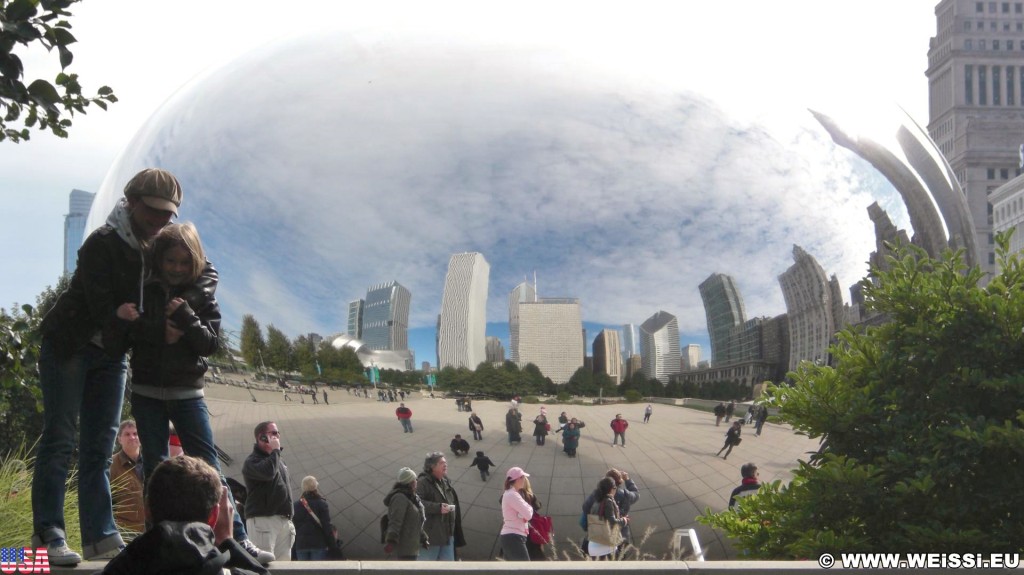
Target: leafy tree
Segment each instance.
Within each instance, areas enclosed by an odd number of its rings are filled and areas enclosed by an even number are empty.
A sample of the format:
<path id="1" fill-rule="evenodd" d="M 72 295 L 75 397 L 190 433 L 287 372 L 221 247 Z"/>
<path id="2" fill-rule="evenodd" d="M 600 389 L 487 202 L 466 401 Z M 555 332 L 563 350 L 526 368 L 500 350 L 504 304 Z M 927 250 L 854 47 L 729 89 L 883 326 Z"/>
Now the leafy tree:
<path id="1" fill-rule="evenodd" d="M 321 343 L 317 351 L 317 356 L 322 372 L 321 378 L 328 381 L 346 382 L 357 381 L 366 381 L 363 371 L 364 367 L 361 363 L 355 351 L 348 347 L 343 347 L 339 349 L 335 348 L 327 341 Z"/>
<path id="2" fill-rule="evenodd" d="M 316 350 L 314 345 L 307 335 L 300 335 L 295 338 L 291 344 L 292 355 L 291 362 L 289 369 L 298 371 L 307 377 L 317 377 L 316 364 Z"/>
<path id="3" fill-rule="evenodd" d="M 267 335 L 265 351 L 263 355 L 263 359 L 267 366 L 279 372 L 290 370 L 293 365 L 293 351 L 291 343 L 286 335 L 271 324 L 267 328 Z"/>
<path id="4" fill-rule="evenodd" d="M 240 337 L 241 353 L 243 358 L 249 366 L 257 370 L 261 370 L 264 363 L 263 353 L 267 347 L 259 324 L 253 315 L 247 314 L 243 316 L 241 333 Z"/>
<path id="5" fill-rule="evenodd" d="M 42 318 L 52 308 L 58 297 L 67 287 L 70 280 L 69 276 L 62 276 L 54 287 L 47 286 L 36 298 L 36 306 L 24 305 L 18 310 L 0 310 L 0 454 L 12 452 L 25 445 L 33 445 L 42 432 L 42 394 L 39 385 L 37 365 L 41 340 L 38 328 Z"/>
<path id="6" fill-rule="evenodd" d="M 862 282 L 867 305 L 888 317 L 890 322 L 861 331 L 845 330 L 833 350 L 835 368 L 804 363 L 791 375 L 793 386 L 769 386 L 768 401 L 800 433 L 823 440 L 819 452 L 799 466 L 790 485 L 773 484 L 741 502 L 735 512 L 705 513 L 700 520 L 725 530 L 752 557 L 786 558 L 813 557 L 823 552 L 891 552 L 912 550 L 997 552 L 1024 551 L 1024 493 L 1016 487 L 1024 483 L 1024 270 L 1017 256 L 1008 256 L 1008 236 L 1000 234 L 996 241 L 1002 272 L 983 287 L 979 268 L 966 269 L 960 252 L 932 260 L 917 247 L 899 249 L 886 270 L 872 269 L 870 280 Z"/>
<path id="7" fill-rule="evenodd" d="M 77 41 L 70 31 L 71 25 L 67 20 L 72 14 L 66 9 L 80 0 L 0 0 L 0 141 L 7 139 L 16 143 L 30 138 L 30 128 L 48 130 L 58 137 L 66 138 L 72 123 L 70 117 L 77 113 L 85 114 L 88 107 L 93 104 L 105 110 L 108 104 L 118 101 L 113 92 L 107 85 L 100 88 L 95 96 L 83 96 L 78 74 L 65 73 L 74 57 L 68 46 Z M 52 83 L 42 79 L 36 79 L 25 85 L 23 61 L 13 51 L 18 44 L 27 47 L 39 45 L 51 52 L 56 48 L 62 70 Z M 19 129 L 19 122 L 25 126 Z"/>

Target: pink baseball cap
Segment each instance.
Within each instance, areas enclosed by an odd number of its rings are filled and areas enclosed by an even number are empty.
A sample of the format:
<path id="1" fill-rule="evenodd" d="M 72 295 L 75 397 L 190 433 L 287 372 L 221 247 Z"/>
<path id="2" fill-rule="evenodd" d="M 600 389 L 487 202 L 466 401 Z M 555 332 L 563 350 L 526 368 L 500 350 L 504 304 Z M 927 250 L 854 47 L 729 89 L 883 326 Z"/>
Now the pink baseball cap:
<path id="1" fill-rule="evenodd" d="M 515 481 L 522 477 L 528 477 L 531 475 L 527 473 L 521 468 L 519 467 L 513 467 L 508 470 L 506 477 L 511 480 Z"/>

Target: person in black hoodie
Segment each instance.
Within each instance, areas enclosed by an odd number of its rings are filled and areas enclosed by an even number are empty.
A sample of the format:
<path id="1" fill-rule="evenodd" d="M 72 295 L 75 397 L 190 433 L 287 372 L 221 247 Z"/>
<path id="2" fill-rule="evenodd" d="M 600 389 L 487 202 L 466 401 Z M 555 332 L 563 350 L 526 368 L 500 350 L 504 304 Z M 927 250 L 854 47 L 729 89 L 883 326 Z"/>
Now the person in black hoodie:
<path id="1" fill-rule="evenodd" d="M 182 455 L 164 461 L 154 471 L 148 487 L 147 511 L 153 526 L 133 541 L 103 569 L 102 575 L 181 575 L 201 573 L 220 574 L 225 570 L 232 575 L 270 575 L 231 535 L 233 508 L 228 504 L 227 490 L 223 488 L 217 471 L 200 459 Z"/>

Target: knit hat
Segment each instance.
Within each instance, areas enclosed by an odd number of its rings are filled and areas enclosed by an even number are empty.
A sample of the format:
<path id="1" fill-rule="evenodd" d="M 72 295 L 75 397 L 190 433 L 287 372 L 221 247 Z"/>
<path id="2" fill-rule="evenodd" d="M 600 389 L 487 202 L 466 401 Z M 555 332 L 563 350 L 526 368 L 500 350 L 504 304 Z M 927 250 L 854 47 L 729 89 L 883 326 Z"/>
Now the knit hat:
<path id="1" fill-rule="evenodd" d="M 412 469 L 407 467 L 404 467 L 399 471 L 397 479 L 399 483 L 404 484 L 410 484 L 416 479 L 417 475 Z"/>
<path id="2" fill-rule="evenodd" d="M 301 485 L 303 492 L 311 492 L 317 490 L 318 486 L 318 480 L 313 476 L 307 476 L 302 479 Z"/>

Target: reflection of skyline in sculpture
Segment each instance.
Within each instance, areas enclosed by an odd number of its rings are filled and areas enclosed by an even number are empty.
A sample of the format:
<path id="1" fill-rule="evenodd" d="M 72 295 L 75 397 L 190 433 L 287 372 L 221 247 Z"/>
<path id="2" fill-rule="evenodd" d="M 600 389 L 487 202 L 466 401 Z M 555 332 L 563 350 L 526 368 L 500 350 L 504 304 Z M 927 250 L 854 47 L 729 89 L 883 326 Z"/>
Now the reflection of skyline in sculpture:
<path id="1" fill-rule="evenodd" d="M 836 143 L 849 149 L 866 160 L 888 179 L 903 199 L 913 230 L 912 243 L 922 248 L 932 257 L 938 257 L 947 248 L 955 249 L 964 248 L 966 265 L 975 265 L 982 260 L 979 255 L 974 225 L 965 196 L 951 168 L 934 143 L 909 116 L 904 113 L 902 122 L 894 128 L 893 134 L 900 149 L 889 148 L 869 138 L 852 135 L 827 115 L 811 110 L 812 115 L 820 122 Z"/>
<path id="2" fill-rule="evenodd" d="M 496 46 L 368 33 L 358 39 L 344 34 L 310 37 L 267 46 L 185 86 L 140 130 L 101 186 L 90 223 L 101 224 L 132 173 L 152 164 L 174 171 L 185 188 L 181 219 L 195 222 L 222 279 L 217 293 L 228 327 L 249 313 L 289 334 L 347 332 L 348 299 L 383 278 L 393 278 L 417 295 L 410 310 L 410 328 L 432 331 L 441 305 L 445 265 L 451 253 L 481 252 L 492 265 L 489 316 L 505 322 L 509 291 L 535 269 L 551 293 L 579 296 L 587 324 L 619 325 L 639 322 L 661 308 L 676 314 L 687 341 L 704 342 L 706 327 L 695 280 L 720 269 L 736 275 L 748 307 L 775 315 L 785 306 L 774 279 L 788 265 L 787 256 L 795 237 L 829 269 L 850 283 L 863 276 L 865 255 L 874 246 L 868 220 L 850 222 L 849 214 L 893 195 L 886 184 L 877 190 L 862 161 L 837 160 L 824 134 L 802 130 L 798 141 L 781 141 L 761 127 L 730 118 L 705 98 L 659 85 L 629 83 L 612 71 L 590 69 L 560 53 L 529 46 Z M 423 346 L 416 354 L 433 359 L 430 347 Z"/>
<path id="3" fill-rule="evenodd" d="M 373 350 L 363 342 L 347 335 L 336 335 L 331 341 L 331 345 L 336 349 L 347 347 L 353 350 L 364 367 L 376 366 L 380 369 L 389 369 L 405 371 L 414 369 L 415 359 L 413 353 L 409 350 Z"/>
<path id="4" fill-rule="evenodd" d="M 362 335 L 361 340 L 373 350 L 408 350 L 408 320 L 411 298 L 411 292 L 396 281 L 392 281 L 372 286 L 366 292 L 359 331 Z M 350 318 L 352 312 L 350 303 Z"/>

